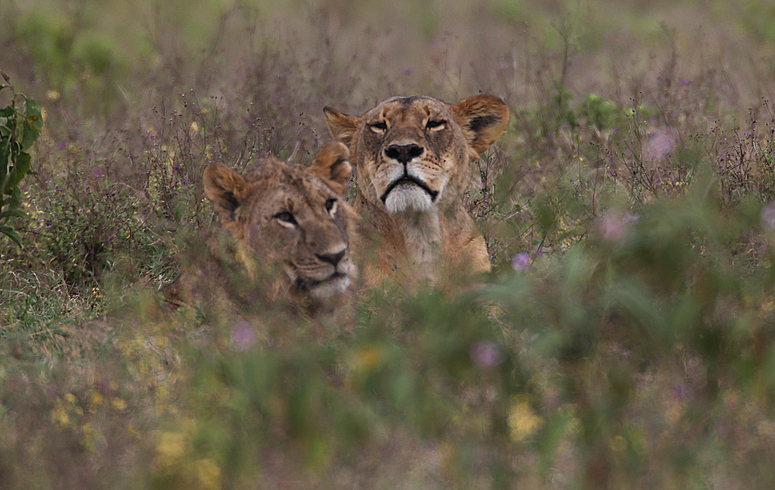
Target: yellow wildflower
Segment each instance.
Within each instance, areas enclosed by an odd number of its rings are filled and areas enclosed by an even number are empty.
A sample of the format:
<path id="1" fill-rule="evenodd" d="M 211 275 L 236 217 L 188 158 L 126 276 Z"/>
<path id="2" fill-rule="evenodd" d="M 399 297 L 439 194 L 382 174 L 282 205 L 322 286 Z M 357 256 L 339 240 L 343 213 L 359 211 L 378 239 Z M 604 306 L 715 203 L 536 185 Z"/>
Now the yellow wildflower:
<path id="1" fill-rule="evenodd" d="M 522 441 L 534 435 L 540 429 L 543 424 L 543 420 L 532 408 L 529 402 L 525 400 L 521 400 L 514 404 L 510 409 L 507 421 L 511 439 L 517 442 Z"/>

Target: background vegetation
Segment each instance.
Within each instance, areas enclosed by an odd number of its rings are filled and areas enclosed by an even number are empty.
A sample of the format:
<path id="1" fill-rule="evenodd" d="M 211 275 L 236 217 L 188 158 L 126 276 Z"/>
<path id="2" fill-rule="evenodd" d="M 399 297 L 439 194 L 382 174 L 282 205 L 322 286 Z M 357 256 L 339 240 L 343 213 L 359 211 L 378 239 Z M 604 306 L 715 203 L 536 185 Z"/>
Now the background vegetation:
<path id="1" fill-rule="evenodd" d="M 474 2 L 397 2 L 220 0 L 180 1 L 11 0 L 0 3 L 0 66 L 17 89 L 40 102 L 45 123 L 19 196 L 28 219 L 13 219 L 24 248 L 0 235 L 0 487 L 12 489 L 129 488 L 466 488 L 646 488 L 769 489 L 775 487 L 775 277 L 773 270 L 775 227 L 775 121 L 771 104 L 775 66 L 775 8 L 766 0 L 598 1 L 481 0 Z M 425 93 L 452 102 L 483 91 L 505 99 L 513 115 L 508 133 L 476 164 L 466 202 L 487 239 L 495 269 L 482 288 L 453 295 L 431 289 L 408 295 L 399 287 L 366 292 L 345 318 L 312 320 L 280 308 L 213 301 L 196 311 L 166 312 L 154 293 L 192 252 L 184 245 L 215 224 L 199 183 L 204 167 L 215 160 L 245 170 L 264 154 L 307 162 L 328 136 L 321 113 L 325 105 L 358 114 L 390 95 Z M 9 105 L 8 90 L 0 92 L 0 108 Z"/>

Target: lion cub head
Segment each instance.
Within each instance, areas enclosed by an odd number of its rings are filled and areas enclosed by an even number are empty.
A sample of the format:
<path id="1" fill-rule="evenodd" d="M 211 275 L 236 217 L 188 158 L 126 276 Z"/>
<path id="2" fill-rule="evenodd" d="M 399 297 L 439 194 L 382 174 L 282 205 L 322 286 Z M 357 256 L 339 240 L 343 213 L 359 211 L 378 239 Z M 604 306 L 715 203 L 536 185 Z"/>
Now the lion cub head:
<path id="1" fill-rule="evenodd" d="M 260 159 L 256 168 L 243 176 L 220 163 L 211 164 L 204 172 L 204 189 L 231 238 L 231 252 L 247 271 L 251 281 L 257 281 L 269 295 L 268 300 L 282 296 L 316 302 L 344 293 L 349 288 L 358 272 L 351 259 L 348 232 L 356 215 L 341 197 L 352 169 L 349 162 L 349 151 L 342 143 L 333 142 L 325 145 L 309 167 L 272 158 Z M 163 287 L 161 291 L 170 304 L 179 305 L 209 297 L 227 272 L 211 264 L 188 268 L 176 281 Z M 212 256 L 209 262 L 224 263 L 224 251 L 212 237 L 209 241 Z M 227 264 L 233 260 L 226 257 Z"/>
<path id="2" fill-rule="evenodd" d="M 395 262 L 405 258 L 427 279 L 433 279 L 440 259 L 447 262 L 466 264 L 473 272 L 489 270 L 490 266 L 485 242 L 462 205 L 462 198 L 471 178 L 470 162 L 475 159 L 503 134 L 508 124 L 509 111 L 501 99 L 490 95 L 481 95 L 465 99 L 453 105 L 428 96 L 394 97 L 384 101 L 361 116 L 348 116 L 328 107 L 324 111 L 329 129 L 334 138 L 349 146 L 357 171 L 356 209 L 379 226 L 374 231 L 383 243 L 379 256 L 385 271 L 396 267 Z"/>
<path id="3" fill-rule="evenodd" d="M 250 270 L 258 264 L 269 262 L 282 264 L 291 289 L 314 298 L 325 298 L 345 291 L 350 286 L 357 269 L 351 260 L 348 234 L 349 220 L 347 205 L 341 196 L 351 172 L 348 149 L 338 143 L 331 143 L 323 148 L 310 167 L 273 159 L 266 159 L 244 177 L 220 163 L 209 165 L 204 174 L 205 195 L 212 201 L 222 223 L 236 240 L 242 259 Z"/>

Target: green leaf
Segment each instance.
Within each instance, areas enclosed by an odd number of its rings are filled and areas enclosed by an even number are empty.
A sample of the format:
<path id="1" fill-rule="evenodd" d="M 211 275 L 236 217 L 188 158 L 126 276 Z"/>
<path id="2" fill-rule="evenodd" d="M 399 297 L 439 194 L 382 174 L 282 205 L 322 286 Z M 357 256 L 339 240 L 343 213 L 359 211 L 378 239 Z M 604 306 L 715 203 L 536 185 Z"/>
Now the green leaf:
<path id="1" fill-rule="evenodd" d="M 21 201 L 21 194 L 19 188 L 8 188 L 4 191 L 6 195 L 10 195 L 11 197 L 2 201 L 2 207 L 9 206 L 12 208 L 17 208 Z"/>
<path id="2" fill-rule="evenodd" d="M 15 189 L 23 179 L 25 175 L 29 172 L 31 164 L 31 156 L 25 152 L 21 152 L 16 160 L 15 165 L 10 173 L 7 189 Z"/>
<path id="3" fill-rule="evenodd" d="M 4 234 L 14 242 L 18 247 L 23 248 L 20 236 L 9 226 L 0 226 L 0 233 Z"/>
<path id="4" fill-rule="evenodd" d="M 9 138 L 11 133 L 11 129 L 7 126 L 9 121 L 8 118 L 2 117 L 0 120 L 4 122 L 0 126 L 0 146 L 7 146 Z"/>
<path id="5" fill-rule="evenodd" d="M 15 208 L 20 202 L 20 194 L 18 191 L 18 189 L 9 189 L 6 194 L 12 196 L 8 198 L 0 201 L 0 207 L 10 206 Z M 15 190 L 18 192 L 13 191 Z"/>
<path id="6" fill-rule="evenodd" d="M 4 181 L 7 174 L 8 169 L 11 163 L 10 154 L 0 140 L 0 187 Z M 0 195 L 2 195 L 4 189 L 0 188 Z"/>
<path id="7" fill-rule="evenodd" d="M 27 214 L 21 210 L 15 209 L 11 209 L 6 211 L 0 212 L 0 219 L 7 219 L 12 217 L 23 218 L 27 218 Z"/>
<path id="8" fill-rule="evenodd" d="M 43 125 L 43 119 L 40 105 L 33 99 L 27 98 L 26 101 L 25 117 L 23 126 L 24 130 L 22 142 L 22 150 L 25 151 L 30 148 L 40 135 Z"/>

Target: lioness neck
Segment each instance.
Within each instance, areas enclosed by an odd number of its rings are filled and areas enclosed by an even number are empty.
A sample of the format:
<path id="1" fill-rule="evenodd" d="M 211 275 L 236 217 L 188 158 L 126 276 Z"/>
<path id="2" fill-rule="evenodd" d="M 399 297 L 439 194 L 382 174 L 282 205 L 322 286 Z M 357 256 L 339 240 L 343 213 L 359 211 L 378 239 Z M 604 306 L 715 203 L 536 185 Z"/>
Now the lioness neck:
<path id="1" fill-rule="evenodd" d="M 362 257 L 369 257 L 368 244 L 376 245 L 370 262 L 363 265 L 364 277 L 368 284 L 376 285 L 386 278 L 395 274 L 414 283 L 434 283 L 439 279 L 445 265 L 453 267 L 455 272 L 480 272 L 490 270 L 487 248 L 472 219 L 461 205 L 447 208 L 442 211 L 437 208 L 427 211 L 407 211 L 391 214 L 369 202 L 361 194 L 356 194 L 355 209 L 364 218 L 359 227 L 359 247 Z"/>
<path id="2" fill-rule="evenodd" d="M 393 215 L 401 230 L 404 237 L 407 255 L 411 264 L 417 267 L 418 279 L 433 282 L 436 278 L 434 272 L 437 266 L 441 247 L 443 242 L 439 214 L 435 209 L 430 211 L 407 211 Z"/>

